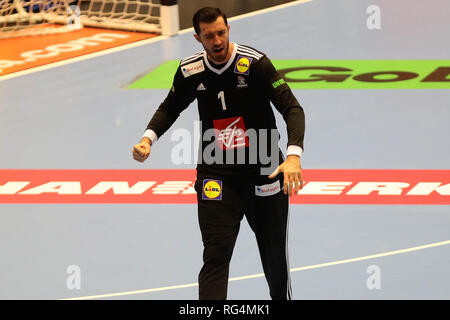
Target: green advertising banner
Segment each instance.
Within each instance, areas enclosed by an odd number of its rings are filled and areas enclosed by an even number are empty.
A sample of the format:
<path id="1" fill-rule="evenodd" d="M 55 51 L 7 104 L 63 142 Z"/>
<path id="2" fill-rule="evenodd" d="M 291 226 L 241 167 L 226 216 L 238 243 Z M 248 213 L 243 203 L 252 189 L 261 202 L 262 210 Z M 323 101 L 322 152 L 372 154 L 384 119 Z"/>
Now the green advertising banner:
<path id="1" fill-rule="evenodd" d="M 292 89 L 450 89 L 450 60 L 272 60 L 275 67 Z M 172 84 L 173 76 L 179 64 L 179 60 L 169 60 L 127 87 L 131 89 L 169 89 Z"/>

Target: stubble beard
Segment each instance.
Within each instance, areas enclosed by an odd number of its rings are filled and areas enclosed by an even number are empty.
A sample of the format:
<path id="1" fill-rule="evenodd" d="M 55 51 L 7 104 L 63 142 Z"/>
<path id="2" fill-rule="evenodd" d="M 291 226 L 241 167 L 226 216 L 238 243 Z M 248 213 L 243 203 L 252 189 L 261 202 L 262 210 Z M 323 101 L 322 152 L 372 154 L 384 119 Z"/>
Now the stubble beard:
<path id="1" fill-rule="evenodd" d="M 226 62 L 227 54 L 228 56 L 229 44 L 229 40 L 225 45 L 223 54 L 217 56 L 213 49 L 208 53 L 209 55 L 215 62 L 222 63 Z"/>

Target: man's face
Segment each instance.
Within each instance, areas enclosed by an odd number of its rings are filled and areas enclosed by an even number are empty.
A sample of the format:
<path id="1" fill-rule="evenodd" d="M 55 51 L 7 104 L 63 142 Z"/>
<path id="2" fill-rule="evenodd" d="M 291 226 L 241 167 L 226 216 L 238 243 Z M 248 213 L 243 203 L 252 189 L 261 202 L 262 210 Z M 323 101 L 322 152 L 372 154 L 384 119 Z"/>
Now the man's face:
<path id="1" fill-rule="evenodd" d="M 225 62 L 227 60 L 229 51 L 229 26 L 225 25 L 223 17 L 218 17 L 215 22 L 210 23 L 206 23 L 202 22 L 199 24 L 200 30 L 200 34 L 194 34 L 195 38 L 200 42 L 206 51 L 210 59 L 214 62 L 218 64 Z"/>

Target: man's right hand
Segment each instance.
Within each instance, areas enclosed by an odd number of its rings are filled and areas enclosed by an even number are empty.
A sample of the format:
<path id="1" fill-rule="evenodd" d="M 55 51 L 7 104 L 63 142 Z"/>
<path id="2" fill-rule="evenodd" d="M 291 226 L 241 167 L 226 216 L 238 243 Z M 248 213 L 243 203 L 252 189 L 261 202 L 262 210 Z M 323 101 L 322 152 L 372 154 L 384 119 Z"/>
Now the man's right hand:
<path id="1" fill-rule="evenodd" d="M 151 147 L 151 142 L 149 138 L 145 137 L 143 137 L 139 143 L 135 145 L 134 146 L 132 151 L 133 157 L 136 161 L 143 162 L 147 159 L 150 153 Z"/>

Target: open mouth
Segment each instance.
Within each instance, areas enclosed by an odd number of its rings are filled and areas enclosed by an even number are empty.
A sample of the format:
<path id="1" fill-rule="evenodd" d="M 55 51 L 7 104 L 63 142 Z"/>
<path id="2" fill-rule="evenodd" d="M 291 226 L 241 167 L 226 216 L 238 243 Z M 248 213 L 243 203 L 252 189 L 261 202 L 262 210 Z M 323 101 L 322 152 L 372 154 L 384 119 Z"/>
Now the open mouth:
<path id="1" fill-rule="evenodd" d="M 223 52 L 223 48 L 216 48 L 212 50 L 214 51 L 213 52 L 217 54 L 222 53 Z"/>

